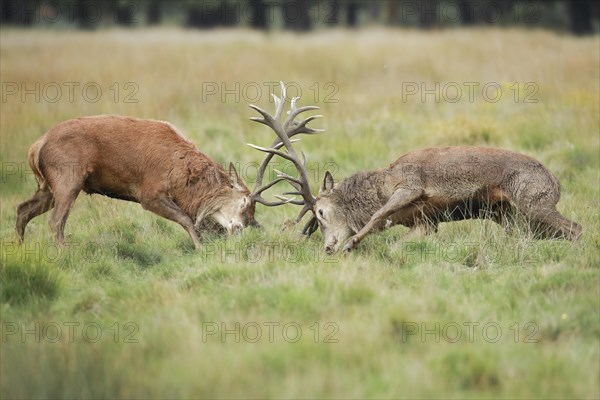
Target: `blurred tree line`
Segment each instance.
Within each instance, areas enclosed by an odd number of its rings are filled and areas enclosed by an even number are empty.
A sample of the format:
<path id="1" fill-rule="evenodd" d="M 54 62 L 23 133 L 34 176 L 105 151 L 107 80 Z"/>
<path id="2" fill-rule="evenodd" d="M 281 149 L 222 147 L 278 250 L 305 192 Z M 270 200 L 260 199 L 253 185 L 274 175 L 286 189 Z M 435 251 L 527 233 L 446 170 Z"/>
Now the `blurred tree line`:
<path id="1" fill-rule="evenodd" d="M 217 27 L 245 26 L 263 30 L 280 29 L 307 31 L 321 27 L 343 26 L 352 28 L 373 25 L 404 26 L 432 29 L 455 26 L 490 25 L 508 26 L 513 25 L 540 27 L 571 32 L 578 35 L 592 34 L 600 31 L 600 2 L 589 0 L 549 0 L 543 1 L 493 0 L 271 0 L 1 0 L 0 19 L 2 25 L 73 27 L 88 29 L 110 25 L 135 26 L 164 24 L 206 29 Z"/>

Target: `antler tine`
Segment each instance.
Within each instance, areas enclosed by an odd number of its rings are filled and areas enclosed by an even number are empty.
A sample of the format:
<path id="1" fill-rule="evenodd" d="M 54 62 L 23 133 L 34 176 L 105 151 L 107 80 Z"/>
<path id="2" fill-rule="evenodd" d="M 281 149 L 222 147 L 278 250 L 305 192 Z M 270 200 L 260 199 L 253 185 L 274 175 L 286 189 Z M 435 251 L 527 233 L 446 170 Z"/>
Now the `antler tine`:
<path id="1" fill-rule="evenodd" d="M 257 171 L 255 186 L 252 193 L 259 193 L 265 190 L 260 190 L 262 186 L 263 177 L 269 163 L 274 155 L 269 153 L 265 157 L 262 162 Z M 270 147 L 276 149 L 280 149 L 284 144 L 278 140 L 275 140 Z M 301 139 L 293 139 L 289 142 L 296 142 Z M 273 185 L 269 185 L 270 188 Z"/>
<path id="2" fill-rule="evenodd" d="M 293 198 L 287 198 L 283 196 L 279 195 L 275 195 L 275 197 L 283 201 L 285 205 L 286 204 L 303 205 L 305 204 L 304 201 L 300 200 L 296 200 Z"/>
<path id="3" fill-rule="evenodd" d="M 273 120 L 273 117 L 266 112 L 266 111 L 259 107 L 253 104 L 248 105 L 258 112 L 264 117 L 263 119 L 256 117 L 250 117 L 250 120 L 268 125 L 270 125 L 266 122 L 270 122 L 269 123 Z"/>
<path id="4" fill-rule="evenodd" d="M 275 120 L 280 121 L 281 116 L 283 111 L 283 107 L 285 103 L 286 97 L 286 89 L 284 84 L 283 81 L 280 81 L 281 94 L 281 98 L 278 98 L 273 92 L 272 96 L 275 102 L 276 108 Z"/>
<path id="5" fill-rule="evenodd" d="M 302 234 L 309 237 L 318 229 L 318 223 L 317 219 L 314 214 L 305 225 L 302 230 Z M 298 216 L 293 222 L 294 225 L 300 222 L 305 215 L 308 211 L 312 211 L 312 206 L 308 204 L 305 204 L 300 212 Z"/>
<path id="6" fill-rule="evenodd" d="M 302 186 L 302 182 L 300 180 L 293 177 L 278 170 L 274 169 L 277 175 L 277 177 L 285 180 L 289 182 L 296 190 L 300 191 Z"/>
<path id="7" fill-rule="evenodd" d="M 318 228 L 318 222 L 316 216 L 313 215 L 311 219 L 306 223 L 302 231 L 302 234 L 308 236 L 306 237 L 310 237 Z"/>
<path id="8" fill-rule="evenodd" d="M 255 196 L 258 196 L 263 192 L 267 190 L 278 183 L 285 180 L 282 176 L 281 178 L 274 179 L 274 180 L 268 183 L 268 184 L 257 189 L 254 193 Z"/>
<path id="9" fill-rule="evenodd" d="M 323 129 L 316 129 L 307 127 L 306 125 L 313 120 L 322 117 L 322 115 L 316 115 L 307 118 L 300 122 L 293 121 L 292 128 L 289 132 L 290 136 L 302 133 L 307 134 L 315 134 L 320 133 L 326 131 Z"/>
<path id="10" fill-rule="evenodd" d="M 253 200 L 256 202 L 265 205 L 263 206 L 272 207 L 280 206 L 282 205 L 290 203 L 287 201 L 270 202 L 259 196 L 258 196 Z"/>
<path id="11" fill-rule="evenodd" d="M 284 125 L 287 129 L 291 123 L 293 123 L 295 118 L 301 113 L 313 110 L 319 110 L 320 108 L 316 106 L 303 106 L 305 107 L 297 108 L 293 108 L 288 112 L 288 116 Z M 294 98 L 297 99 L 299 98 Z"/>
<path id="12" fill-rule="evenodd" d="M 290 161 L 295 165 L 299 162 L 298 161 L 295 157 L 293 157 L 288 153 L 283 152 L 272 148 L 266 148 L 258 146 L 248 143 L 247 145 L 257 150 L 279 156 Z"/>

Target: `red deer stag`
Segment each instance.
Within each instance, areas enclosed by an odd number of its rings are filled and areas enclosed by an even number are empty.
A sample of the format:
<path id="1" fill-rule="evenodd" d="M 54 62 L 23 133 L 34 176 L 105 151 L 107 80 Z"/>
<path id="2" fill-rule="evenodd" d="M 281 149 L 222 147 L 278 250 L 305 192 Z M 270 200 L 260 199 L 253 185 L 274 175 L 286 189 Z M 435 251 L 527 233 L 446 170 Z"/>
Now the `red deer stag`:
<path id="1" fill-rule="evenodd" d="M 73 119 L 58 124 L 32 145 L 28 154 L 28 161 L 37 181 L 38 189 L 32 198 L 20 204 L 17 209 L 16 230 L 19 241 L 23 241 L 26 226 L 31 219 L 54 208 L 49 223 L 59 244 L 64 244 L 64 227 L 73 204 L 81 190 L 89 194 L 97 193 L 113 198 L 137 202 L 144 208 L 181 225 L 191 237 L 196 248 L 200 248 L 200 235 L 196 228 L 208 220 L 232 233 L 238 232 L 245 226 L 254 223 L 254 204 L 251 200 L 251 194 L 238 175 L 233 165 L 229 165 L 229 173 L 196 148 L 194 144 L 182 137 L 172 125 L 166 122 L 111 115 L 100 115 Z"/>
<path id="2" fill-rule="evenodd" d="M 282 100 L 275 96 L 276 113 L 274 117 L 258 107 L 250 105 L 264 117 L 252 119 L 273 128 L 278 137 L 269 149 L 252 145 L 255 149 L 268 153 L 260 167 L 253 200 L 270 206 L 289 203 L 303 206 L 296 223 L 310 210 L 313 214 L 302 232 L 309 237 L 319 226 L 324 237 L 324 250 L 328 253 L 336 252 L 345 241 L 344 252 L 352 251 L 370 231 L 383 229 L 398 224 L 411 228 L 409 235 L 426 234 L 437 231 L 438 223 L 475 218 L 488 218 L 500 224 L 508 231 L 518 215 L 524 216 L 534 234 L 542 238 L 564 238 L 576 241 L 583 231 L 580 225 L 565 218 L 555 209 L 561 194 L 559 180 L 538 161 L 530 157 L 505 150 L 479 147 L 462 147 L 428 148 L 408 153 L 386 168 L 378 171 L 360 172 L 335 185 L 331 173 L 326 173 L 317 198 L 312 196 L 307 176 L 305 155 L 301 159 L 293 147 L 291 137 L 299 133 L 315 133 L 319 131 L 305 127 L 307 123 L 321 116 L 313 116 L 299 123 L 293 120 L 299 113 L 318 108 L 313 106 L 296 108 L 297 97 L 293 99 L 286 121 L 282 124 L 280 120 L 285 100 L 285 88 L 282 83 Z M 277 179 L 262 187 L 262 178 L 268 164 L 274 154 L 291 161 L 298 171 L 298 178 L 278 172 Z M 302 200 L 278 196 L 280 202 L 266 202 L 259 194 L 284 179 L 296 189 L 283 195 L 300 195 Z"/>
<path id="3" fill-rule="evenodd" d="M 426 234 L 437 231 L 438 223 L 475 218 L 488 218 L 502 225 L 508 232 L 517 215 L 523 216 L 532 232 L 539 238 L 561 238 L 575 240 L 582 234 L 582 227 L 562 216 L 556 209 L 560 196 L 560 184 L 557 178 L 538 161 L 528 156 L 504 150 L 479 147 L 445 147 L 422 149 L 405 154 L 387 168 L 378 171 L 360 172 L 335 185 L 330 173 L 326 172 L 315 206 L 318 222 L 325 239 L 324 250 L 329 253 L 336 252 L 345 241 L 343 252 L 351 252 L 369 232 L 400 224 L 411 228 L 410 234 Z"/>

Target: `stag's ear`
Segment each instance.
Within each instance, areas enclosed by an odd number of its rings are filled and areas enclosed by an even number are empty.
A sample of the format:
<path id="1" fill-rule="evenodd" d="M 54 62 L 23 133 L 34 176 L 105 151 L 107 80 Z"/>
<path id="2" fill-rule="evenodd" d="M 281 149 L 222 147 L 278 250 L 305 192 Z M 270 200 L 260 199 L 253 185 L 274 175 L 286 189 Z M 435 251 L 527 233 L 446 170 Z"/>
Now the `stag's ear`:
<path id="1" fill-rule="evenodd" d="M 229 176 L 232 182 L 233 188 L 237 190 L 242 190 L 244 189 L 244 185 L 239 176 L 235 168 L 234 164 L 230 161 L 229 168 Z"/>
<path id="2" fill-rule="evenodd" d="M 326 171 L 325 174 L 320 190 L 321 194 L 325 194 L 329 192 L 333 189 L 334 185 L 334 182 L 333 177 L 329 171 Z"/>

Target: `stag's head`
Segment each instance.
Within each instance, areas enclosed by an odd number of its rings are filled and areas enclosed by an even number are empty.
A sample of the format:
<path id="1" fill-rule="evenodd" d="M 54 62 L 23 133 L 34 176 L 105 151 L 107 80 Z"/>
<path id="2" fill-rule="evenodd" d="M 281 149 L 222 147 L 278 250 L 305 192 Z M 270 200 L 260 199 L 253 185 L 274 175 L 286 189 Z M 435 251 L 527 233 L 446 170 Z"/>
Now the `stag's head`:
<path id="1" fill-rule="evenodd" d="M 341 207 L 337 204 L 334 192 L 334 181 L 331 173 L 327 171 L 320 188 L 314 207 L 314 212 L 324 239 L 324 251 L 329 254 L 337 252 L 342 244 L 352 235 L 352 231 L 349 226 Z"/>
<path id="2" fill-rule="evenodd" d="M 255 204 L 252 200 L 252 194 L 239 176 L 233 164 L 234 163 L 230 163 L 229 168 L 229 176 L 231 185 L 225 189 L 218 204 L 206 218 L 204 225 L 210 225 L 217 230 L 224 230 L 231 234 L 238 234 L 246 226 L 251 226 L 255 224 L 254 216 Z"/>

